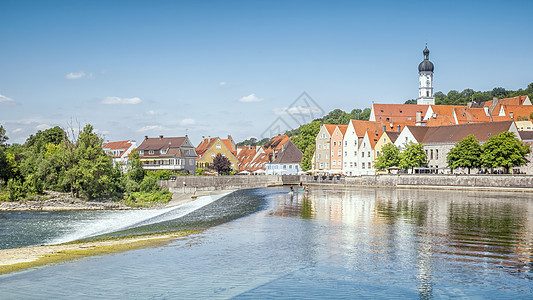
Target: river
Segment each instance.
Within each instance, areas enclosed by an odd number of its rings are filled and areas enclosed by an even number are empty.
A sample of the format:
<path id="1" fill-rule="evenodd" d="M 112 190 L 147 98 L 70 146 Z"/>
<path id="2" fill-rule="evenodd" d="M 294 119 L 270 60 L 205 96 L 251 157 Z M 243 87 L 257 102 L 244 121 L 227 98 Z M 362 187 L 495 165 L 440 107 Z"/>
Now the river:
<path id="1" fill-rule="evenodd" d="M 326 188 L 312 187 L 308 200 L 300 194 L 290 196 L 287 187 L 243 190 L 217 198 L 204 198 L 181 207 L 155 211 L 81 212 L 0 212 L 2 248 L 60 242 L 99 235 L 112 236 L 171 231 L 182 229 L 208 228 L 201 233 L 178 239 L 163 247 L 141 249 L 118 254 L 93 257 L 0 276 L 0 299 L 60 299 L 64 298 L 95 299 L 193 299 L 337 298 L 480 298 L 533 298 L 533 195 L 526 193 L 508 193 L 388 189 Z"/>

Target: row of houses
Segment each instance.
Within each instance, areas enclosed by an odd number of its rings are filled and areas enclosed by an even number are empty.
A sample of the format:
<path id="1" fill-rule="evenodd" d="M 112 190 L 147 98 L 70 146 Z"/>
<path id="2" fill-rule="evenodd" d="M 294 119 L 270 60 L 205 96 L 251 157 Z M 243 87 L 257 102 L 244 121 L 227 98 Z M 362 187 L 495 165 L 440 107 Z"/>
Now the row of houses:
<path id="1" fill-rule="evenodd" d="M 521 96 L 505 99 L 496 99 L 478 104 L 471 104 L 464 106 L 397 104 L 373 104 L 371 112 L 370 121 L 351 120 L 348 125 L 341 125 L 323 124 L 315 140 L 316 144 L 312 164 L 314 173 L 343 174 L 348 176 L 369 175 L 377 174 L 374 164 L 384 145 L 392 143 L 401 149 L 409 142 L 424 144 L 428 159 L 428 166 L 433 172 L 450 173 L 446 161 L 447 154 L 455 144 L 470 134 L 474 135 L 479 142 L 484 143 L 491 137 L 505 131 L 514 132 L 519 139 L 527 143 L 532 144 L 533 125 L 531 122 L 533 110 L 530 99 L 526 96 Z M 533 173 L 532 163 L 519 169 L 522 172 Z"/>
<path id="2" fill-rule="evenodd" d="M 165 137 L 161 135 L 153 139 L 147 136 L 138 147 L 135 141 L 127 141 L 109 142 L 103 145 L 103 149 L 113 158 L 113 162 L 126 168 L 129 156 L 133 151 L 137 150 L 144 169 L 151 170 L 169 170 L 191 174 L 195 174 L 197 167 L 209 171 L 214 171 L 213 161 L 218 154 L 228 159 L 232 170 L 241 174 L 297 174 L 302 171 L 300 164 L 303 156 L 302 152 L 291 142 L 289 137 L 285 135 L 275 136 L 270 142 L 263 146 L 237 146 L 232 137 L 228 136 L 225 140 L 219 137 L 202 137 L 202 141 L 195 148 L 187 136 L 181 137 Z"/>

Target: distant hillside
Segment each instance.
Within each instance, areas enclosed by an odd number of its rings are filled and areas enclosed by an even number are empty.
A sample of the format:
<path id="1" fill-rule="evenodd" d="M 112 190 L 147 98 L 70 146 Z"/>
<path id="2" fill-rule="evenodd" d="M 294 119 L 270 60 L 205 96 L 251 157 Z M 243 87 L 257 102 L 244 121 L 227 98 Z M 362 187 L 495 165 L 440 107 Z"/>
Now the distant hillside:
<path id="1" fill-rule="evenodd" d="M 514 91 L 505 89 L 501 87 L 494 88 L 492 91 L 475 91 L 471 89 L 466 89 L 461 92 L 454 90 L 449 91 L 447 95 L 439 91 L 434 94 L 436 105 L 466 105 L 467 103 L 472 101 L 478 103 L 492 100 L 494 96 L 500 99 L 504 98 L 515 97 L 521 95 L 528 95 L 531 100 L 533 97 L 533 83 L 530 83 L 526 89 L 521 89 Z M 405 102 L 405 104 L 416 104 L 416 99 L 410 99 Z"/>

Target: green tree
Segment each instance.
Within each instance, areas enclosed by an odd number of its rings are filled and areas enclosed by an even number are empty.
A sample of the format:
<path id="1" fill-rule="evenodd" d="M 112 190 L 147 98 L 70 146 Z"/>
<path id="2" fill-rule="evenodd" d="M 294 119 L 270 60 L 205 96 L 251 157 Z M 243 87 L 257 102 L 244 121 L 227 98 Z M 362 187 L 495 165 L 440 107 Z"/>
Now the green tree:
<path id="1" fill-rule="evenodd" d="M 216 171 L 220 174 L 228 174 L 231 170 L 231 163 L 226 157 L 219 153 L 216 156 L 213 160 L 213 166 Z"/>
<path id="2" fill-rule="evenodd" d="M 323 122 L 316 120 L 310 123 L 300 126 L 299 131 L 299 135 L 292 137 L 291 141 L 302 151 L 303 155 L 302 162 L 302 166 L 303 170 L 308 170 L 312 168 L 311 163 L 315 148 L 315 140 L 318 133 Z"/>
<path id="3" fill-rule="evenodd" d="M 398 147 L 391 143 L 387 143 L 389 144 L 384 145 L 381 152 L 378 157 L 377 159 L 374 167 L 379 170 L 383 170 L 389 168 L 389 167 L 398 166 L 400 162 L 400 158 L 399 154 L 400 152 Z"/>
<path id="4" fill-rule="evenodd" d="M 471 168 L 479 168 L 482 166 L 482 162 L 481 158 L 482 150 L 480 143 L 477 141 L 473 135 L 470 135 L 457 143 L 455 145 L 449 152 L 447 156 L 447 160 L 448 166 L 452 171 L 458 168 L 467 168 L 469 175 Z"/>
<path id="5" fill-rule="evenodd" d="M 405 149 L 401 152 L 399 156 L 400 158 L 399 167 L 405 170 L 411 168 L 412 170 L 416 167 L 422 167 L 427 166 L 427 157 L 422 144 L 418 143 L 413 143 L 411 142 L 406 145 Z"/>
<path id="6" fill-rule="evenodd" d="M 504 132 L 490 138 L 482 147 L 482 153 L 481 157 L 483 165 L 487 168 L 504 168 L 504 173 L 508 173 L 511 168 L 521 166 L 527 164 L 528 160 L 525 158 L 527 154 L 531 152 L 529 145 L 525 144 L 518 140 L 513 132 L 504 131 Z"/>

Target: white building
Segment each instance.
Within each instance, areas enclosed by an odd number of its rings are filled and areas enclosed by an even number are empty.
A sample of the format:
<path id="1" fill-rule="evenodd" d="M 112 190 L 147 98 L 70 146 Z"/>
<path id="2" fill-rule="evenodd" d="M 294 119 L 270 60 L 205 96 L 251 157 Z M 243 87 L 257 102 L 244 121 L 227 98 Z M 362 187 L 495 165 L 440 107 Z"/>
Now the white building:
<path id="1" fill-rule="evenodd" d="M 109 155 L 113 158 L 113 165 L 121 165 L 123 170 L 124 171 L 128 163 L 128 158 L 130 153 L 137 147 L 136 142 L 131 140 L 126 141 L 108 142 L 102 146 L 103 150 Z"/>

